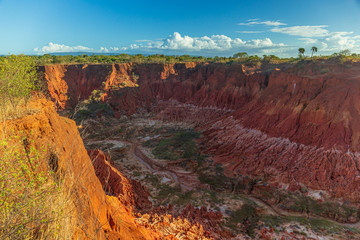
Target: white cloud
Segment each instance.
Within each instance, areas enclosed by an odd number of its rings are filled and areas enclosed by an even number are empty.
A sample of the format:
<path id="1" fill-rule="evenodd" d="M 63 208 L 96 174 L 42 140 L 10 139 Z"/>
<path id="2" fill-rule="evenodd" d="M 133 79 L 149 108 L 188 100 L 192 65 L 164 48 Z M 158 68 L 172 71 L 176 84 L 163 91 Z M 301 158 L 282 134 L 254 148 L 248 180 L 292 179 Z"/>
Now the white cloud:
<path id="1" fill-rule="evenodd" d="M 321 39 L 320 42 L 325 43 L 327 46 L 326 50 L 331 51 L 335 51 L 347 49 L 354 51 L 359 51 L 360 47 L 360 41 L 359 36 L 355 36 L 351 35 L 354 33 L 350 32 L 334 32 L 329 34 L 329 36 L 324 39 Z"/>
<path id="2" fill-rule="evenodd" d="M 299 39 L 305 43 L 303 44 L 314 44 L 318 42 L 318 40 L 317 39 L 309 38 L 301 38 Z"/>
<path id="3" fill-rule="evenodd" d="M 239 38 L 233 38 L 223 35 L 217 35 L 197 37 L 192 37 L 175 32 L 166 38 L 159 40 L 139 41 L 126 47 L 121 48 L 118 50 L 127 52 L 138 53 L 145 52 L 151 54 L 159 53 L 172 54 L 197 54 L 207 56 L 220 55 L 225 56 L 230 54 L 231 56 L 234 52 L 241 51 L 246 51 L 250 54 L 263 54 L 266 49 L 277 49 L 288 48 L 288 46 L 283 43 L 273 43 L 270 38 L 246 40 L 246 41 Z"/>
<path id="4" fill-rule="evenodd" d="M 104 47 L 100 47 L 100 52 L 104 52 L 107 53 L 109 52 L 108 48 Z"/>
<path id="5" fill-rule="evenodd" d="M 269 31 L 274 32 L 286 34 L 295 36 L 308 37 L 323 37 L 329 35 L 329 31 L 326 29 L 324 28 L 329 27 L 326 25 L 321 25 L 317 26 L 297 26 L 278 28 L 274 28 Z"/>
<path id="6" fill-rule="evenodd" d="M 277 26 L 286 25 L 286 24 L 279 21 L 263 21 L 265 22 L 260 22 L 260 24 L 261 24 L 269 26 Z"/>
<path id="7" fill-rule="evenodd" d="M 110 47 L 110 51 L 115 52 L 119 51 L 121 49 L 118 47 Z"/>
<path id="8" fill-rule="evenodd" d="M 213 35 L 210 37 L 206 36 L 200 37 L 192 37 L 184 35 L 183 37 L 179 32 L 174 32 L 174 34 L 162 40 L 162 42 L 152 42 L 145 46 L 140 44 L 136 45 L 137 48 L 141 48 L 167 50 L 181 50 L 193 52 L 206 51 L 208 50 L 221 52 L 239 49 L 242 48 L 248 49 L 257 48 L 279 47 L 283 47 L 286 45 L 282 43 L 278 44 L 273 43 L 269 38 L 261 39 L 257 39 L 246 41 L 239 38 L 235 38 L 233 39 L 227 36 L 223 35 Z"/>
<path id="9" fill-rule="evenodd" d="M 99 52 L 102 53 L 100 52 L 108 53 L 112 53 L 120 51 L 118 50 L 123 50 L 122 48 L 116 47 L 100 47 L 100 50 L 98 51 L 94 50 L 94 52 Z"/>
<path id="10" fill-rule="evenodd" d="M 37 53 L 43 54 L 46 53 L 65 52 L 86 52 L 93 51 L 94 49 L 79 45 L 80 46 L 73 46 L 73 47 L 62 44 L 58 44 L 50 42 L 49 44 L 40 48 L 36 48 L 33 50 Z"/>
<path id="11" fill-rule="evenodd" d="M 356 35 L 354 36 L 352 32 L 329 32 L 327 36 L 318 38 L 300 38 L 308 49 L 312 46 L 317 46 L 319 51 L 318 52 L 324 55 L 327 54 L 331 54 L 335 52 L 339 52 L 342 50 L 348 49 L 353 52 L 359 52 L 360 50 L 360 36 Z"/>
<path id="12" fill-rule="evenodd" d="M 40 48 L 34 48 L 34 52 L 38 54 L 54 53 L 69 52 L 89 52 L 106 53 L 110 53 L 129 50 L 128 49 L 127 47 L 120 48 L 118 47 L 105 47 L 101 46 L 98 50 L 91 48 L 79 45 L 80 46 L 68 46 L 63 44 L 59 44 L 50 42 L 49 44 L 44 46 Z"/>
<path id="13" fill-rule="evenodd" d="M 139 49 L 140 47 L 140 45 L 136 44 L 131 44 L 130 47 L 130 49 L 133 49 L 131 50 L 135 49 Z"/>
<path id="14" fill-rule="evenodd" d="M 279 21 L 280 20 L 272 21 L 259 21 L 259 19 L 248 19 L 250 20 L 246 20 L 248 21 L 244 23 L 238 23 L 238 25 L 250 26 L 253 25 L 260 25 L 273 26 L 277 26 L 286 25 L 286 24 Z"/>

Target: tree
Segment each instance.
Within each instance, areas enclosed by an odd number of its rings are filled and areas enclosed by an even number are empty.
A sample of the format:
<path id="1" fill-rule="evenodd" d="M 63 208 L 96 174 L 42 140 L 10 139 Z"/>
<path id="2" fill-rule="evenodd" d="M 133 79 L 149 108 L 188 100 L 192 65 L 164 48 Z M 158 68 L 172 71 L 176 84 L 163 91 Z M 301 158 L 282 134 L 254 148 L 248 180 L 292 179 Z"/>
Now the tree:
<path id="1" fill-rule="evenodd" d="M 263 55 L 263 57 L 262 62 L 265 63 L 271 64 L 276 63 L 276 61 L 280 59 L 280 58 L 274 55 Z"/>
<path id="2" fill-rule="evenodd" d="M 240 53 L 235 53 L 233 56 L 233 58 L 245 59 L 248 58 L 248 54 L 245 52 L 238 52 Z"/>
<path id="3" fill-rule="evenodd" d="M 316 46 L 313 46 L 311 49 L 312 53 L 311 57 L 313 57 L 313 53 L 315 52 L 315 54 L 318 50 Z"/>
<path id="4" fill-rule="evenodd" d="M 349 49 L 346 49 L 339 52 L 339 54 L 343 56 L 347 56 L 351 55 L 351 53 Z"/>
<path id="5" fill-rule="evenodd" d="M 303 48 L 299 48 L 298 51 L 299 51 L 299 55 L 300 57 L 304 57 L 305 49 Z"/>
<path id="6" fill-rule="evenodd" d="M 38 89 L 38 76 L 36 64 L 35 59 L 29 56 L 21 55 L 11 55 L 4 58 L 0 63 L 0 109 L 2 112 L 2 117 L 6 117 L 6 112 L 10 105 L 13 110 L 17 110 L 18 105 L 21 103 L 26 103 L 29 98 L 32 91 Z"/>

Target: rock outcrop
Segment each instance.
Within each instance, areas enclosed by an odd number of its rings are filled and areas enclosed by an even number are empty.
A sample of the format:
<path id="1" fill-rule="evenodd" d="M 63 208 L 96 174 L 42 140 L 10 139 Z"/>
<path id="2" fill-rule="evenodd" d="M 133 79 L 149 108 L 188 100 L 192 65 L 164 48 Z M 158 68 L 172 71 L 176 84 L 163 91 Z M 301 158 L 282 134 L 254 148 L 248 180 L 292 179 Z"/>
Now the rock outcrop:
<path id="1" fill-rule="evenodd" d="M 142 109 L 158 113 L 158 117 L 170 120 L 195 121 L 204 133 L 203 142 L 205 151 L 212 154 L 217 162 L 224 164 L 228 174 L 245 174 L 264 177 L 270 181 L 293 182 L 305 185 L 310 188 L 326 190 L 334 196 L 346 198 L 355 201 L 360 201 L 359 180 L 360 142 L 360 104 L 360 65 L 356 63 L 337 64 L 327 61 L 310 63 L 303 63 L 258 69 L 253 69 L 237 64 L 228 65 L 222 64 L 191 63 L 173 64 L 137 64 L 45 66 L 44 70 L 52 98 L 61 107 L 75 104 L 77 99 L 85 99 L 91 91 L 101 88 L 107 93 L 106 101 L 113 109 L 117 115 L 135 113 Z M 74 101 L 69 101 L 59 89 L 67 88 L 72 90 L 65 95 Z M 110 86 L 114 83 L 120 87 L 113 91 Z"/>
<path id="2" fill-rule="evenodd" d="M 93 163 L 96 175 L 99 179 L 107 195 L 115 196 L 119 199 L 121 203 L 130 209 L 143 210 L 150 209 L 152 205 L 148 198 L 150 194 L 148 192 L 140 183 L 134 180 L 127 179 L 119 170 L 115 168 L 111 162 L 111 158 L 99 150 L 89 150 L 88 152 L 91 159 Z"/>

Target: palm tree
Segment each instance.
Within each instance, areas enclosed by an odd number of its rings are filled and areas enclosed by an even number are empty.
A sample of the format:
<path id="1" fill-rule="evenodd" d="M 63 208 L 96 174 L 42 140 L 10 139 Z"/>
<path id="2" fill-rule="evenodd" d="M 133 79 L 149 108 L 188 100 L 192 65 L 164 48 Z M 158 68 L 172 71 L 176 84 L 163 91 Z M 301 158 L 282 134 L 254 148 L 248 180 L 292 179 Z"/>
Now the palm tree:
<path id="1" fill-rule="evenodd" d="M 315 52 L 316 53 L 318 49 L 316 48 L 318 47 L 314 46 L 311 48 L 312 53 L 311 57 L 313 57 L 313 53 Z"/>
<path id="2" fill-rule="evenodd" d="M 300 57 L 304 57 L 305 49 L 303 48 L 299 48 L 298 51 L 299 51 L 299 55 Z"/>

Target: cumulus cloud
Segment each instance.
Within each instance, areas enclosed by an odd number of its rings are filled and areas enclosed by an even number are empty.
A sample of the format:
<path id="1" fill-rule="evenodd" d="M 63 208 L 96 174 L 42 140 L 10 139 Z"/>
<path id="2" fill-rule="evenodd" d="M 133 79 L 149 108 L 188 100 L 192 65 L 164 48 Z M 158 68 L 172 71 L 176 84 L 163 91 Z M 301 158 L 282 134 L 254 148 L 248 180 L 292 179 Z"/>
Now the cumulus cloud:
<path id="1" fill-rule="evenodd" d="M 86 52 L 109 53 L 117 53 L 121 52 L 136 53 L 144 52 L 149 53 L 159 53 L 161 52 L 173 54 L 183 54 L 188 53 L 188 54 L 211 55 L 231 55 L 235 52 L 240 51 L 247 51 L 251 54 L 263 54 L 266 50 L 273 49 L 286 48 L 287 46 L 283 43 L 274 43 L 270 38 L 246 40 L 243 40 L 239 38 L 234 38 L 224 35 L 217 35 L 197 37 L 192 37 L 175 32 L 166 38 L 159 40 L 139 40 L 132 44 L 126 47 L 108 47 L 102 46 L 97 50 L 92 48 L 81 46 L 67 46 L 63 44 L 50 43 L 47 45 L 40 48 L 35 48 L 34 51 L 39 54 L 62 52 Z"/>
<path id="2" fill-rule="evenodd" d="M 248 19 L 250 20 L 246 20 L 248 21 L 244 23 L 238 23 L 238 25 L 248 26 L 255 25 L 260 25 L 273 26 L 277 26 L 286 25 L 286 24 L 279 21 L 280 20 L 272 21 L 259 21 L 259 19 Z"/>
<path id="3" fill-rule="evenodd" d="M 293 36 L 310 37 L 323 37 L 329 35 L 329 31 L 326 29 L 325 28 L 329 26 L 325 25 L 320 25 L 318 26 L 295 26 L 278 28 L 274 28 L 269 31 L 273 32 L 280 33 L 291 35 Z"/>
<path id="4" fill-rule="evenodd" d="M 87 47 L 79 45 L 77 46 L 68 46 L 63 44 L 59 44 L 50 42 L 49 44 L 40 48 L 36 48 L 33 50 L 37 53 L 43 53 L 41 54 L 48 53 L 67 52 L 85 52 L 94 51 L 94 49 Z"/>
<path id="5" fill-rule="evenodd" d="M 270 38 L 261 39 L 257 39 L 246 41 L 239 38 L 235 38 L 233 39 L 227 36 L 223 35 L 217 35 L 198 37 L 183 36 L 177 32 L 173 34 L 159 42 L 155 42 L 149 43 L 146 47 L 140 44 L 136 46 L 140 48 L 143 47 L 150 49 L 173 50 L 182 50 L 191 52 L 210 51 L 224 52 L 229 51 L 241 49 L 254 49 L 274 47 L 283 47 L 287 45 L 281 43 L 277 44 L 272 42 Z"/>

